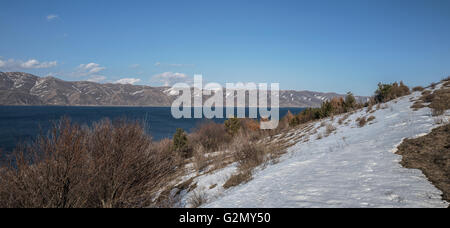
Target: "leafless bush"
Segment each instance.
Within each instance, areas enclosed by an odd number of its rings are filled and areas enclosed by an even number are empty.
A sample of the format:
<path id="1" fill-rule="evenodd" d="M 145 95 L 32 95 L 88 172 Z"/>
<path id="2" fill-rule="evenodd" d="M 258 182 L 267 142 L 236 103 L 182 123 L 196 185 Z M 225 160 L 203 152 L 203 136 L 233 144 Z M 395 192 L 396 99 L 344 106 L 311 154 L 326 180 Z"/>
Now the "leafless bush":
<path id="1" fill-rule="evenodd" d="M 328 136 L 336 130 L 336 126 L 335 128 L 332 124 L 327 124 L 326 129 L 326 136 Z"/>
<path id="2" fill-rule="evenodd" d="M 422 86 L 418 86 L 416 87 L 415 87 L 411 90 L 415 92 L 418 91 L 424 91 L 424 88 Z"/>
<path id="3" fill-rule="evenodd" d="M 206 152 L 202 145 L 200 145 L 195 148 L 194 149 L 194 154 L 193 159 L 192 157 L 194 163 L 195 169 L 199 172 L 203 171 L 207 166 L 208 168 L 208 160 L 206 156 L 205 157 Z"/>
<path id="4" fill-rule="evenodd" d="M 97 207 L 138 207 L 155 206 L 151 201 L 152 193 L 164 183 L 165 178 L 175 171 L 175 159 L 169 154 L 151 150 L 151 140 L 140 123 L 121 120 L 113 123 L 107 119 L 96 124 L 91 128 L 84 128 L 72 123 L 68 119 L 64 119 L 55 125 L 49 134 L 40 136 L 32 145 L 23 145 L 17 149 L 11 166 L 5 167 L 6 171 L 0 174 L 0 207 L 42 207 L 46 208 Z"/>
<path id="5" fill-rule="evenodd" d="M 426 107 L 421 100 L 419 100 L 415 102 L 414 103 L 411 107 L 414 111 L 416 111 L 425 107 Z"/>
<path id="6" fill-rule="evenodd" d="M 432 101 L 434 98 L 435 94 L 428 90 L 424 91 L 423 90 L 422 95 L 420 99 L 424 102 L 427 103 L 433 102 Z"/>
<path id="7" fill-rule="evenodd" d="M 448 88 L 443 88 L 433 93 L 434 96 L 429 107 L 433 110 L 432 111 L 433 116 L 438 116 L 444 114 L 446 110 L 450 109 L 450 89 Z"/>
<path id="8" fill-rule="evenodd" d="M 195 144 L 201 145 L 206 151 L 213 152 L 219 150 L 220 146 L 231 142 L 232 138 L 227 132 L 223 124 L 219 124 L 212 121 L 208 121 L 201 124 L 195 129 L 193 133 L 189 135 L 189 141 Z"/>
<path id="9" fill-rule="evenodd" d="M 374 104 L 373 106 L 373 104 L 369 104 L 366 111 L 368 113 L 372 112 Z"/>
<path id="10" fill-rule="evenodd" d="M 207 196 L 205 192 L 200 190 L 195 190 L 189 198 L 188 200 L 188 204 L 193 208 L 197 208 L 206 203 L 207 201 Z"/>
<path id="11" fill-rule="evenodd" d="M 245 140 L 240 140 L 236 143 L 234 145 L 234 156 L 239 165 L 241 170 L 247 170 L 252 169 L 260 165 L 265 161 L 266 149 L 262 144 L 248 142 L 248 141 L 244 139 Z"/>
<path id="12" fill-rule="evenodd" d="M 376 117 L 375 116 L 371 116 L 367 118 L 367 122 L 370 122 L 376 119 Z"/>
<path id="13" fill-rule="evenodd" d="M 252 173 L 249 171 L 245 171 L 237 174 L 233 175 L 224 183 L 223 188 L 226 189 L 237 186 L 241 184 L 246 183 L 252 179 Z"/>
<path id="14" fill-rule="evenodd" d="M 338 124 L 341 125 L 343 124 L 345 120 L 347 120 L 350 116 L 350 114 L 345 114 L 343 117 L 338 120 Z"/>
<path id="15" fill-rule="evenodd" d="M 365 126 L 365 125 L 367 122 L 366 117 L 359 117 L 361 118 L 357 118 L 356 121 L 359 127 L 361 127 Z"/>

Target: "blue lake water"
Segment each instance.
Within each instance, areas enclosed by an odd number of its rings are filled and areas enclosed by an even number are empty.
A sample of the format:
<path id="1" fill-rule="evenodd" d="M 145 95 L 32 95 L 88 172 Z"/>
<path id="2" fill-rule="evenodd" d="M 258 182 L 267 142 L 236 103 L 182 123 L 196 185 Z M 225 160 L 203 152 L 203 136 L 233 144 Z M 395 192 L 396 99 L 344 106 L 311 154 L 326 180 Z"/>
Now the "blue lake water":
<path id="1" fill-rule="evenodd" d="M 4 152 L 8 152 L 13 150 L 18 142 L 28 142 L 32 140 L 39 134 L 48 132 L 53 123 L 65 116 L 69 117 L 73 122 L 89 125 L 96 121 L 106 118 L 114 119 L 123 118 L 130 120 L 136 120 L 145 121 L 148 128 L 147 130 L 154 140 L 159 140 L 172 137 L 177 128 L 182 128 L 189 132 L 205 119 L 174 119 L 171 114 L 170 107 L 74 107 L 52 106 L 0 106 L 0 149 Z M 300 112 L 303 108 L 280 108 L 280 117 L 284 116 L 289 109 L 294 114 Z M 216 122 L 222 123 L 225 119 L 212 119 Z M 248 108 L 246 111 L 248 116 Z"/>

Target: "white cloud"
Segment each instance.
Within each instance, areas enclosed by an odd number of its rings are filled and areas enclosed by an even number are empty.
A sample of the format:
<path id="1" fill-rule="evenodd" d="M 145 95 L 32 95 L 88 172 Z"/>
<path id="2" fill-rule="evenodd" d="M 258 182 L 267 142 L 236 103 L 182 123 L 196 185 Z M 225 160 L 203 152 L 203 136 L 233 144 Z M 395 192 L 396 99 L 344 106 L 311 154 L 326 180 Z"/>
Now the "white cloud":
<path id="1" fill-rule="evenodd" d="M 5 61 L 4 60 L 0 60 L 0 68 L 4 68 L 10 70 L 14 70 L 35 69 L 40 69 L 56 67 L 57 65 L 57 61 L 43 62 L 41 62 L 35 59 L 31 59 L 26 61 L 10 59 Z"/>
<path id="2" fill-rule="evenodd" d="M 122 78 L 124 79 L 120 79 L 114 82 L 114 83 L 119 84 L 133 84 L 137 83 L 141 81 L 141 79 L 133 78 Z"/>
<path id="3" fill-rule="evenodd" d="M 73 74 L 76 76 L 81 77 L 87 76 L 91 76 L 100 72 L 106 69 L 106 67 L 103 67 L 96 63 L 90 63 L 86 64 L 81 64 L 77 67 L 77 71 Z"/>
<path id="4" fill-rule="evenodd" d="M 38 60 L 32 59 L 25 62 L 23 62 L 20 66 L 25 69 L 36 69 L 47 68 L 51 68 L 57 66 L 57 62 L 55 61 L 48 62 L 44 62 L 40 63 Z"/>
<path id="5" fill-rule="evenodd" d="M 101 82 L 107 79 L 105 78 L 107 77 L 99 75 L 97 76 L 93 76 L 86 81 L 93 82 L 98 82 L 96 83 Z"/>
<path id="6" fill-rule="evenodd" d="M 46 16 L 47 20 L 48 21 L 52 21 L 59 18 L 59 16 L 54 14 L 51 14 Z"/>
<path id="7" fill-rule="evenodd" d="M 153 76 L 152 81 L 156 81 L 157 82 L 162 83 L 163 86 L 170 86 L 177 83 L 182 82 L 187 83 L 191 83 L 192 81 L 192 79 L 185 74 L 183 73 L 163 72 L 165 73 L 163 73 Z"/>

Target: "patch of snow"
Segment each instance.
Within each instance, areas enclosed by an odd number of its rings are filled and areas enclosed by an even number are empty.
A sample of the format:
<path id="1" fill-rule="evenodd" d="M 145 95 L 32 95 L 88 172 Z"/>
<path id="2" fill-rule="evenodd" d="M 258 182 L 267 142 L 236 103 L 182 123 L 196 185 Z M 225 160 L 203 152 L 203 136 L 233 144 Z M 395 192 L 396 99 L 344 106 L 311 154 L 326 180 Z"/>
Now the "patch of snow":
<path id="1" fill-rule="evenodd" d="M 141 91 L 135 91 L 137 92 L 130 93 L 130 95 L 134 95 L 132 96 L 139 94 L 144 93 L 144 90 L 139 90 Z"/>
<path id="2" fill-rule="evenodd" d="M 182 207 L 192 207 L 189 204 L 189 199 L 196 193 L 200 193 L 205 194 L 208 202 L 210 202 L 222 196 L 225 190 L 224 191 L 223 185 L 229 178 L 232 175 L 237 171 L 237 165 L 238 164 L 234 163 L 220 170 L 215 171 L 209 174 L 202 175 L 194 178 L 194 182 L 197 183 L 197 188 L 193 191 L 185 194 L 182 198 L 180 203 Z"/>
<path id="3" fill-rule="evenodd" d="M 172 88 L 169 88 L 169 89 L 162 91 L 165 93 L 169 95 L 170 96 L 175 96 L 179 94 L 179 91 L 176 90 Z"/>
<path id="4" fill-rule="evenodd" d="M 323 126 L 315 135 L 311 135 L 309 142 L 301 142 L 288 149 L 288 153 L 280 159 L 280 162 L 255 172 L 253 180 L 246 184 L 227 190 L 222 197 L 203 206 L 206 207 L 303 207 L 448 207 L 448 203 L 441 199 L 442 192 L 437 189 L 431 184 L 420 170 L 403 168 L 399 163 L 401 156 L 394 154 L 395 150 L 404 138 L 410 138 L 429 133 L 433 128 L 438 126 L 428 107 L 413 112 L 410 107 L 412 103 L 409 99 L 420 95 L 415 93 L 397 100 L 388 104 L 390 108 L 378 110 L 371 114 L 377 118 L 364 127 L 358 127 L 355 120 L 361 116 L 367 116 L 365 110 L 352 114 L 349 118 L 351 125 L 334 125 L 337 129 L 336 133 L 318 140 L 316 134 L 322 134 L 325 129 Z M 320 123 L 315 123 L 315 128 L 320 127 Z M 445 121 L 449 122 L 449 117 L 445 116 Z"/>
<path id="5" fill-rule="evenodd" d="M 78 93 L 82 93 L 79 89 L 72 85 L 72 88 L 76 90 L 77 90 Z"/>

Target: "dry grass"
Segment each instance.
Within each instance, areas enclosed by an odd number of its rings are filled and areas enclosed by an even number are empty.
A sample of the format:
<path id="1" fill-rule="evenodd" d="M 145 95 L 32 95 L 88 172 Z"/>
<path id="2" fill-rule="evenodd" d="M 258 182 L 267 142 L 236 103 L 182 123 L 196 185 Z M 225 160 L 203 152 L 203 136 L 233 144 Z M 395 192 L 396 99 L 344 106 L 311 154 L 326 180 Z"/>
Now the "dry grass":
<path id="1" fill-rule="evenodd" d="M 264 145 L 260 144 L 245 142 L 243 143 L 235 144 L 234 147 L 234 155 L 235 161 L 237 161 L 241 170 L 249 170 L 260 165 L 264 163 L 265 159 L 266 156 L 268 152 L 266 147 Z"/>
<path id="2" fill-rule="evenodd" d="M 380 110 L 381 108 L 381 104 L 379 102 L 376 106 L 376 110 Z"/>
<path id="3" fill-rule="evenodd" d="M 443 199 L 450 202 L 450 125 L 446 125 L 435 129 L 428 135 L 414 139 L 406 139 L 398 148 L 397 154 L 402 155 L 402 159 L 401 164 L 405 167 L 409 168 L 420 169 L 435 186 L 443 192 Z"/>
<path id="4" fill-rule="evenodd" d="M 198 191 L 194 191 L 191 196 L 190 196 L 188 200 L 188 204 L 193 208 L 197 208 L 206 203 L 207 203 L 207 196 L 205 192 L 200 190 L 196 190 Z"/>
<path id="5" fill-rule="evenodd" d="M 208 166 L 209 162 L 208 158 L 205 156 L 206 152 L 202 145 L 198 145 L 195 149 L 194 147 L 194 154 L 192 158 L 195 169 L 199 172 L 201 172 L 205 170 Z"/>
<path id="6" fill-rule="evenodd" d="M 450 82 L 450 76 L 447 76 L 447 77 L 441 80 L 443 82 Z"/>
<path id="7" fill-rule="evenodd" d="M 371 116 L 367 118 L 367 122 L 370 122 L 376 119 L 376 117 L 375 116 Z"/>
<path id="8" fill-rule="evenodd" d="M 438 90 L 433 93 L 434 96 L 429 107 L 433 110 L 433 116 L 438 116 L 443 114 L 446 110 L 450 109 L 450 88 L 443 88 L 439 90 Z"/>
<path id="9" fill-rule="evenodd" d="M 214 184 L 210 186 L 209 189 L 213 189 L 218 186 L 217 185 L 217 184 Z"/>
<path id="10" fill-rule="evenodd" d="M 424 91 L 424 88 L 421 86 L 416 86 L 418 87 L 414 87 L 412 90 L 413 92 L 420 91 Z"/>
<path id="11" fill-rule="evenodd" d="M 443 87 L 438 90 L 432 93 L 431 91 L 427 90 L 423 91 L 421 96 L 419 100 L 415 102 L 411 108 L 415 108 L 413 109 L 416 110 L 420 108 L 426 107 L 427 106 L 422 103 L 429 103 L 428 107 L 432 109 L 432 115 L 435 116 L 439 116 L 445 113 L 446 110 L 450 109 L 450 88 Z"/>
<path id="12" fill-rule="evenodd" d="M 373 104 L 369 104 L 366 111 L 367 113 L 371 113 L 373 111 L 373 107 L 374 105 Z"/>
<path id="13" fill-rule="evenodd" d="M 237 174 L 233 175 L 224 183 L 223 188 L 226 189 L 233 187 L 249 182 L 252 178 L 252 173 L 249 171 L 243 171 L 245 172 L 240 172 Z"/>
<path id="14" fill-rule="evenodd" d="M 360 117 L 356 119 L 357 125 L 360 127 L 364 127 L 368 121 L 367 122 L 366 117 Z"/>
<path id="15" fill-rule="evenodd" d="M 327 124 L 326 128 L 326 132 L 325 137 L 327 137 L 335 131 L 336 131 L 336 127 L 335 127 L 331 124 Z"/>
<path id="16" fill-rule="evenodd" d="M 450 87 L 450 81 L 445 81 L 443 84 L 444 87 Z"/>
<path id="17" fill-rule="evenodd" d="M 426 107 L 423 103 L 423 101 L 419 100 L 415 102 L 414 103 L 411 107 L 414 111 L 416 111 L 425 107 Z"/>

